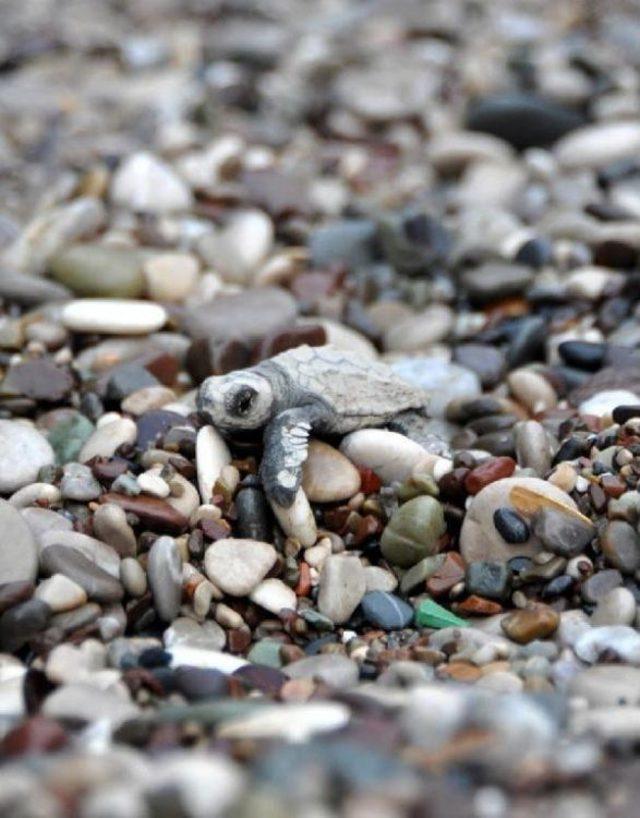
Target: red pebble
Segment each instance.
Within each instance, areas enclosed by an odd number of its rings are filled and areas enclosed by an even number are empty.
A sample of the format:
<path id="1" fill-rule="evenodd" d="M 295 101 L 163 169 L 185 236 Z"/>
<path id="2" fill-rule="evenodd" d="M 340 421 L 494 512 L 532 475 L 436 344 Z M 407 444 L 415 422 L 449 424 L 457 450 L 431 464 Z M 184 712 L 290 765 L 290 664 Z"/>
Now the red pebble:
<path id="1" fill-rule="evenodd" d="M 299 569 L 299 578 L 298 583 L 295 589 L 295 592 L 298 597 L 304 597 L 308 596 L 311 590 L 311 578 L 309 565 L 305 562 L 301 562 L 298 567 Z"/>
<path id="2" fill-rule="evenodd" d="M 44 753 L 57 750 L 65 746 L 68 742 L 68 736 L 60 724 L 52 719 L 42 716 L 36 715 L 23 722 L 5 735 L 0 744 L 0 756 L 19 756 L 32 753 Z"/>
<path id="3" fill-rule="evenodd" d="M 469 494 L 474 495 L 478 493 L 486 486 L 498 480 L 509 477 L 513 474 L 517 463 L 510 457 L 503 456 L 492 458 L 484 462 L 472 470 L 467 476 L 465 480 L 465 488 Z"/>
<path id="4" fill-rule="evenodd" d="M 361 486 L 360 490 L 365 494 L 377 493 L 380 489 L 382 484 L 380 479 L 373 470 L 363 467 L 357 467 L 361 477 Z"/>
<path id="5" fill-rule="evenodd" d="M 502 612 L 502 606 L 497 602 L 475 595 L 471 595 L 456 607 L 456 612 L 463 615 L 478 616 L 489 616 L 496 615 Z"/>

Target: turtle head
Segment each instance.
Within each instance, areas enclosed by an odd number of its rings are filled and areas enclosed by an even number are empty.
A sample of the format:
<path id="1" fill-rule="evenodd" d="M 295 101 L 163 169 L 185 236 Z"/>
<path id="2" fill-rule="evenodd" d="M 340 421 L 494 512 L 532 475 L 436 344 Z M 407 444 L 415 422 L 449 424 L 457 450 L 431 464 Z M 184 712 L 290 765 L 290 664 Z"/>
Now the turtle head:
<path id="1" fill-rule="evenodd" d="M 272 416 L 274 397 L 271 385 L 267 378 L 248 370 L 240 370 L 226 375 L 207 378 L 200 387 L 197 398 L 197 409 L 211 424 L 220 429 L 228 431 L 256 429 L 266 424 Z"/>

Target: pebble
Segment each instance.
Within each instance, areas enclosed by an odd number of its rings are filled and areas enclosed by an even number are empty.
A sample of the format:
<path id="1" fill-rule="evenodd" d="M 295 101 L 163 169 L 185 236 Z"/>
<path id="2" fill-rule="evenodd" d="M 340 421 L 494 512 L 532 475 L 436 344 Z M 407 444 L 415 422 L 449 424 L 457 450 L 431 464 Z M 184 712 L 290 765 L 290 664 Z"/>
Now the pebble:
<path id="1" fill-rule="evenodd" d="M 112 503 L 106 503 L 95 510 L 93 517 L 93 529 L 96 537 L 108 544 L 122 557 L 135 556 L 137 549 L 137 544 L 135 534 L 128 522 L 125 511 L 120 507 Z"/>
<path id="2" fill-rule="evenodd" d="M 569 691 L 570 695 L 585 699 L 590 707 L 597 708 L 640 705 L 640 668 L 626 667 L 616 664 L 599 664 L 573 676 L 569 683 Z"/>
<path id="3" fill-rule="evenodd" d="M 500 350 L 488 345 L 472 343 L 458 345 L 454 351 L 454 361 L 466 370 L 474 372 L 479 379 L 481 386 L 486 389 L 497 385 L 504 375 L 506 367 L 505 355 Z"/>
<path id="4" fill-rule="evenodd" d="M 558 398 L 553 388 L 543 375 L 531 369 L 518 369 L 511 372 L 507 378 L 509 388 L 516 399 L 521 403 L 533 414 L 548 411 L 557 405 Z"/>
<path id="5" fill-rule="evenodd" d="M 312 736 L 345 728 L 351 717 L 351 710 L 346 706 L 336 702 L 312 702 L 301 704 L 286 704 L 278 706 L 267 706 L 254 713 L 225 722 L 218 730 L 218 735 L 222 740 L 281 739 L 291 742 L 308 741 Z"/>
<path id="6" fill-rule="evenodd" d="M 33 427 L 18 421 L 0 419 L 0 494 L 10 494 L 27 485 L 36 482 L 41 469 L 53 465 L 55 458 L 53 450 L 43 435 Z"/>
<path id="7" fill-rule="evenodd" d="M 222 229 L 217 230 L 203 237 L 198 249 L 203 258 L 220 272 L 225 281 L 241 284 L 248 284 L 261 264 L 266 260 L 273 244 L 274 236 L 274 228 L 270 218 L 260 210 L 253 209 L 235 211 Z"/>
<path id="8" fill-rule="evenodd" d="M 222 437 L 213 426 L 204 426 L 198 432 L 196 440 L 196 466 L 200 495 L 204 503 L 210 502 L 215 484 L 219 478 L 223 468 L 231 462 L 231 455 L 227 446 Z"/>
<path id="9" fill-rule="evenodd" d="M 192 255 L 185 253 L 161 253 L 146 260 L 143 266 L 143 270 L 148 294 L 153 301 L 173 303 L 178 302 L 183 302 L 196 285 L 199 273 L 199 264 L 197 259 Z"/>
<path id="10" fill-rule="evenodd" d="M 74 332 L 83 333 L 96 333 L 106 335 L 146 335 L 159 329 L 166 323 L 167 314 L 164 308 L 158 304 L 142 301 L 107 298 L 87 298 L 71 301 L 62 308 L 61 321 L 66 328 Z"/>
<path id="11" fill-rule="evenodd" d="M 297 604 L 296 593 L 279 579 L 265 579 L 256 586 L 250 595 L 251 601 L 268 611 L 275 614 L 279 614 L 283 610 L 296 610 Z"/>
<path id="12" fill-rule="evenodd" d="M 411 352 L 422 351 L 428 348 L 433 344 L 443 341 L 449 334 L 453 328 L 454 316 L 450 308 L 443 305 L 433 305 L 420 312 L 401 320 L 388 329 L 385 334 L 384 341 L 385 349 L 390 352 Z"/>
<path id="13" fill-rule="evenodd" d="M 148 585 L 147 576 L 144 570 L 138 561 L 131 557 L 125 557 L 120 564 L 120 580 L 126 592 L 134 598 L 140 598 L 146 593 Z"/>
<path id="14" fill-rule="evenodd" d="M 535 640 L 549 638 L 557 629 L 560 621 L 557 613 L 552 608 L 539 603 L 529 608 L 515 611 L 506 615 L 500 622 L 503 631 L 512 640 L 521 644 L 527 644 Z"/>
<path id="15" fill-rule="evenodd" d="M 361 601 L 362 613 L 370 624 L 385 630 L 397 630 L 407 627 L 412 623 L 414 615 L 414 609 L 407 603 L 394 594 L 378 590 L 366 592 Z"/>
<path id="16" fill-rule="evenodd" d="M 98 427 L 85 442 L 79 454 L 79 462 L 84 463 L 97 457 L 104 458 L 112 458 L 120 446 L 133 444 L 136 440 L 138 432 L 135 422 L 129 418 L 123 417 L 116 418 Z"/>
<path id="17" fill-rule="evenodd" d="M 493 515 L 493 520 L 495 528 L 506 543 L 513 544 L 521 544 L 528 541 L 530 536 L 530 531 L 526 521 L 512 509 L 507 507 L 497 508 Z"/>
<path id="18" fill-rule="evenodd" d="M 363 429 L 350 433 L 344 437 L 339 449 L 354 465 L 370 469 L 386 484 L 403 481 L 411 474 L 415 467 L 424 462 L 428 455 L 423 447 L 401 434 L 383 429 Z"/>
<path id="19" fill-rule="evenodd" d="M 52 612 L 48 605 L 40 599 L 31 599 L 21 602 L 5 611 L 0 617 L 0 650 L 7 652 L 13 652 L 19 650 L 31 639 L 46 628 L 50 620 Z"/>
<path id="20" fill-rule="evenodd" d="M 595 526 L 586 518 L 554 508 L 543 508 L 534 515 L 532 522 L 533 532 L 543 545 L 545 549 L 566 558 L 571 558 L 580 554 L 585 550 L 596 534 Z"/>
<path id="21" fill-rule="evenodd" d="M 164 622 L 171 622 L 177 617 L 180 607 L 182 595 L 182 560 L 179 547 L 175 540 L 168 536 L 161 536 L 154 543 L 149 552 L 147 568 L 149 587 L 153 596 L 154 605 L 158 615 Z"/>
<path id="22" fill-rule="evenodd" d="M 507 567 L 502 563 L 495 563 L 483 561 L 474 561 L 467 566 L 465 581 L 466 590 L 472 594 L 493 599 L 501 599 L 505 597 L 508 588 L 509 574 Z"/>
<path id="23" fill-rule="evenodd" d="M 548 482 L 533 477 L 511 477 L 491 483 L 476 495 L 468 507 L 460 535 L 460 552 L 467 563 L 482 560 L 492 562 L 506 562 L 516 556 L 532 556 L 542 549 L 542 544 L 533 531 L 526 542 L 519 544 L 507 544 L 494 525 L 493 515 L 497 509 L 506 507 L 513 508 L 526 520 L 530 520 L 533 515 L 515 507 L 512 494 L 514 488 L 524 489 L 529 494 L 532 512 L 546 506 L 547 499 L 567 508 L 569 512 L 575 509 L 575 503 L 568 495 Z"/>
<path id="24" fill-rule="evenodd" d="M 304 658 L 289 664 L 284 668 L 284 673 L 291 679 L 311 679 L 318 680 L 329 686 L 338 689 L 347 689 L 355 686 L 359 678 L 359 671 L 357 662 L 343 655 L 326 653 Z"/>
<path id="25" fill-rule="evenodd" d="M 138 417 L 150 411 L 161 408 L 174 401 L 176 397 L 175 392 L 170 388 L 160 385 L 152 385 L 137 389 L 130 393 L 122 400 L 121 405 L 122 411 Z"/>
<path id="26" fill-rule="evenodd" d="M 592 415 L 597 417 L 612 418 L 615 409 L 621 405 L 638 403 L 640 397 L 635 393 L 628 390 L 620 389 L 614 390 L 605 390 L 598 392 L 586 400 L 580 403 L 578 410 L 581 415 Z"/>
<path id="27" fill-rule="evenodd" d="M 362 600 L 366 590 L 366 582 L 364 569 L 358 557 L 339 554 L 330 556 L 325 560 L 319 583 L 318 610 L 336 624 L 341 624 L 348 621 Z"/>
<path id="28" fill-rule="evenodd" d="M 41 582 L 36 589 L 34 596 L 47 604 L 54 614 L 75 609 L 85 604 L 88 600 L 86 592 L 81 586 L 62 574 L 56 574 Z"/>
<path id="29" fill-rule="evenodd" d="M 333 447 L 321 441 L 313 440 L 309 443 L 307 459 L 303 466 L 302 488 L 310 502 L 330 503 L 348 499 L 356 494 L 360 489 L 361 480 L 359 472 L 343 454 Z"/>
<path id="30" fill-rule="evenodd" d="M 393 564 L 403 567 L 411 567 L 424 558 L 435 555 L 439 548 L 439 538 L 445 533 L 446 527 L 441 504 L 432 497 L 420 496 L 408 501 L 393 514 L 383 533 L 380 544 L 383 555 Z"/>
<path id="31" fill-rule="evenodd" d="M 624 625 L 609 625 L 592 628 L 580 635 L 574 645 L 574 650 L 579 659 L 590 664 L 596 664 L 602 657 L 607 656 L 610 662 L 613 656 L 619 661 L 635 666 L 640 665 L 640 635 L 634 628 Z"/>
<path id="32" fill-rule="evenodd" d="M 159 214 L 188 209 L 192 203 L 192 194 L 186 185 L 170 166 L 149 152 L 141 151 L 129 156 L 118 168 L 111 181 L 110 195 L 115 204 L 137 212 Z"/>
<path id="33" fill-rule="evenodd" d="M 29 526 L 19 512 L 10 503 L 0 499 L 0 530 L 2 534 L 2 546 L 0 550 L 0 584 L 19 582 L 35 582 L 38 570 L 38 555 L 35 539 Z"/>
<path id="34" fill-rule="evenodd" d="M 538 477 L 544 477 L 551 467 L 552 452 L 550 442 L 544 427 L 537 421 L 530 420 L 517 423 L 514 428 L 515 447 L 518 464 L 522 467 L 533 469 Z"/>
<path id="35" fill-rule="evenodd" d="M 62 479 L 60 485 L 61 494 L 63 498 L 81 502 L 87 502 L 100 496 L 102 492 L 102 487 L 95 478 L 90 468 L 79 463 L 70 462 L 64 465 Z"/>
<path id="36" fill-rule="evenodd" d="M 44 715 L 57 719 L 77 719 L 87 722 L 92 722 L 99 719 L 108 723 L 112 726 L 119 724 L 129 719 L 134 719 L 138 714 L 138 708 L 130 699 L 127 693 L 120 687 L 114 690 L 104 690 L 91 684 L 80 682 L 71 682 L 58 688 L 47 697 L 43 705 L 42 711 Z"/>
<path id="37" fill-rule="evenodd" d="M 317 539 L 317 528 L 313 512 L 304 491 L 301 487 L 297 492 L 293 504 L 288 508 L 282 507 L 271 501 L 271 507 L 278 522 L 286 535 L 295 539 L 305 548 L 314 545 Z"/>
<path id="38" fill-rule="evenodd" d="M 393 592 L 398 585 L 398 580 L 392 573 L 378 566 L 369 565 L 364 567 L 366 593 L 374 591 Z"/>
<path id="39" fill-rule="evenodd" d="M 440 418 L 445 416 L 448 404 L 455 399 L 470 399 L 481 395 L 481 384 L 476 374 L 465 367 L 436 358 L 416 357 L 417 358 L 401 359 L 392 363 L 392 369 L 401 377 L 429 394 L 428 405 L 429 412 L 432 417 Z"/>
<path id="40" fill-rule="evenodd" d="M 589 125 L 576 130 L 559 140 L 554 147 L 554 154 L 560 164 L 567 169 L 588 168 L 599 168 L 617 161 L 635 156 L 640 146 L 640 123 L 633 121 L 626 122 L 608 122 Z"/>
<path id="41" fill-rule="evenodd" d="M 144 278 L 142 272 L 142 266 L 146 254 L 137 248 L 111 246 L 107 244 L 91 243 L 84 243 L 64 248 L 51 259 L 50 266 L 53 277 L 72 291 L 74 295 L 82 297 L 129 298 L 138 298 L 144 293 Z"/>
<path id="42" fill-rule="evenodd" d="M 636 603 L 634 595 L 627 588 L 621 587 L 612 589 L 600 599 L 591 618 L 591 624 L 595 627 L 610 625 L 632 625 L 636 617 Z"/>
<path id="43" fill-rule="evenodd" d="M 607 564 L 625 574 L 634 574 L 640 567 L 640 538 L 632 526 L 627 522 L 620 520 L 613 520 L 608 522 L 604 533 L 601 537 L 601 548 Z"/>
<path id="44" fill-rule="evenodd" d="M 229 595 L 239 597 L 248 596 L 270 571 L 276 561 L 277 555 L 273 546 L 267 543 L 249 539 L 221 539 L 208 546 L 205 552 L 204 565 L 206 574 L 213 584 Z"/>
<path id="45" fill-rule="evenodd" d="M 175 654 L 175 650 L 178 646 L 201 650 L 220 651 L 226 643 L 226 636 L 224 631 L 217 622 L 209 621 L 199 623 L 190 618 L 184 617 L 179 617 L 172 622 L 171 626 L 166 629 L 163 635 L 164 647 Z"/>
<path id="46" fill-rule="evenodd" d="M 50 576 L 59 573 L 64 575 L 83 588 L 91 600 L 108 603 L 118 601 L 123 597 L 123 590 L 120 582 L 81 553 L 73 548 L 61 545 L 50 545 L 42 551 L 40 562 L 42 571 Z"/>

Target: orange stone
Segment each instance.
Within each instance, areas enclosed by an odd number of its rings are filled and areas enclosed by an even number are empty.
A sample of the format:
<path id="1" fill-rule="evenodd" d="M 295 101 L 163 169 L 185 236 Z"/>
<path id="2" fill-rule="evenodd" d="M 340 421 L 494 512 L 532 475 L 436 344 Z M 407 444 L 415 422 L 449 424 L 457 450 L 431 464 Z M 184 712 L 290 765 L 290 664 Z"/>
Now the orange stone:
<path id="1" fill-rule="evenodd" d="M 456 613 L 471 616 L 490 616 L 498 614 L 502 612 L 502 606 L 497 602 L 476 595 L 472 595 L 457 606 Z"/>
<path id="2" fill-rule="evenodd" d="M 459 661 L 454 661 L 437 668 L 437 676 L 440 678 L 447 678 L 455 681 L 467 683 L 472 683 L 478 680 L 482 674 L 480 668 L 467 662 Z"/>
<path id="3" fill-rule="evenodd" d="M 537 639 L 543 639 L 553 634 L 557 629 L 560 619 L 558 613 L 548 606 L 541 603 L 537 603 L 528 608 L 509 613 L 501 622 L 502 631 L 512 640 L 521 644 L 526 644 Z"/>

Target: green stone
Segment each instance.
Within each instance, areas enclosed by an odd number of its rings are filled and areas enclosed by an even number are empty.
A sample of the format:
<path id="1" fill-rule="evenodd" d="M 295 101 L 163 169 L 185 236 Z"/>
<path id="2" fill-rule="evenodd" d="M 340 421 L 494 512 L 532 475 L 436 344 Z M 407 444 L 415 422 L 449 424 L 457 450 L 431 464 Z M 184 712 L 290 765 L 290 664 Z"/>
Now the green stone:
<path id="1" fill-rule="evenodd" d="M 439 495 L 439 488 L 433 477 L 427 474 L 417 474 L 409 478 L 398 488 L 397 495 L 401 502 L 405 502 L 418 496 L 425 495 L 436 497 Z"/>
<path id="2" fill-rule="evenodd" d="M 51 428 L 46 436 L 56 455 L 57 464 L 62 465 L 68 462 L 76 461 L 83 446 L 94 430 L 94 426 L 82 413 L 78 413 L 72 417 L 65 419 Z"/>
<path id="3" fill-rule="evenodd" d="M 278 669 L 282 667 L 282 661 L 280 657 L 280 650 L 282 643 L 276 640 L 264 638 L 255 643 L 251 648 L 247 656 L 248 661 L 254 664 L 259 665 L 266 666 Z"/>
<path id="4" fill-rule="evenodd" d="M 418 606 L 415 617 L 416 624 L 420 627 L 424 627 L 436 629 L 440 629 L 448 627 L 465 627 L 468 625 L 467 621 L 457 616 L 431 599 L 424 599 Z"/>
<path id="5" fill-rule="evenodd" d="M 315 630 L 322 631 L 333 631 L 335 626 L 331 619 L 325 616 L 315 609 L 310 608 L 300 612 L 305 621 L 312 626 Z"/>
<path id="6" fill-rule="evenodd" d="M 78 244 L 67 248 L 54 256 L 50 263 L 51 276 L 74 292 L 77 296 L 136 298 L 144 294 L 145 286 L 145 279 L 142 268 L 144 262 L 150 254 L 135 248 L 120 247 L 97 244 Z"/>
<path id="7" fill-rule="evenodd" d="M 439 554 L 432 557 L 427 557 L 421 560 L 405 572 L 400 581 L 400 590 L 403 595 L 407 595 L 426 582 L 443 564 L 446 558 L 446 554 Z"/>
<path id="8" fill-rule="evenodd" d="M 381 549 L 383 554 L 392 564 L 404 567 L 411 567 L 425 557 L 437 554 L 440 537 L 447 531 L 441 504 L 431 496 L 419 496 L 405 503 L 393 515 L 381 537 Z"/>

